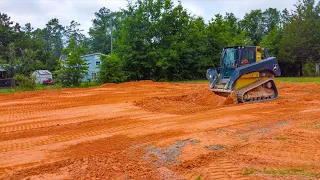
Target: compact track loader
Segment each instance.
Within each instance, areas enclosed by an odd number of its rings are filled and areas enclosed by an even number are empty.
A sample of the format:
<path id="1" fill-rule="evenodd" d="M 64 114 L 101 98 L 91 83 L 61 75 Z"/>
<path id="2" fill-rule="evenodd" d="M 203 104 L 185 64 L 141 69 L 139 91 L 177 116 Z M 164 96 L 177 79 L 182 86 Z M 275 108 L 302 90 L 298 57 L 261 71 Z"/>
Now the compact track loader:
<path id="1" fill-rule="evenodd" d="M 266 50 L 258 46 L 236 46 L 234 47 L 228 47 L 223 49 L 219 68 L 212 68 L 207 70 L 207 78 L 210 82 L 210 89 L 216 94 L 227 97 L 227 96 L 234 95 L 239 103 L 250 102 L 256 102 L 276 99 L 278 97 L 278 93 L 274 77 L 282 75 L 279 66 L 275 57 L 270 57 Z"/>

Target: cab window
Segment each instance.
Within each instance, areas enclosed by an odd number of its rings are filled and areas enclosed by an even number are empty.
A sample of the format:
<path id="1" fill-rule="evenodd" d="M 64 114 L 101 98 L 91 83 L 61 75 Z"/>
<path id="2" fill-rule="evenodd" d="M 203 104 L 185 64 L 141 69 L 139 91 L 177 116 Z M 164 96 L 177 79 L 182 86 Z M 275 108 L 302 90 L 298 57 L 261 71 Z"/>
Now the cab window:
<path id="1" fill-rule="evenodd" d="M 241 66 L 242 66 L 256 62 L 255 57 L 255 49 L 244 49 L 246 50 L 242 50 L 242 54 L 241 63 L 240 62 Z"/>

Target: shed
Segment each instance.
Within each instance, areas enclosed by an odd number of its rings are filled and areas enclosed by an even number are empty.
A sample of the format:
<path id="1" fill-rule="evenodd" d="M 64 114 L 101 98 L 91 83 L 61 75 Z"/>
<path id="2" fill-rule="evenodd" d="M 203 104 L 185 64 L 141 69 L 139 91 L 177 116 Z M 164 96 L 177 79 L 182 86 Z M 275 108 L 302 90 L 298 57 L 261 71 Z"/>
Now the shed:
<path id="1" fill-rule="evenodd" d="M 36 83 L 41 83 L 45 80 L 50 78 L 51 80 L 52 78 L 52 73 L 50 71 L 46 70 L 37 70 L 33 72 L 32 75 L 36 77 Z"/>

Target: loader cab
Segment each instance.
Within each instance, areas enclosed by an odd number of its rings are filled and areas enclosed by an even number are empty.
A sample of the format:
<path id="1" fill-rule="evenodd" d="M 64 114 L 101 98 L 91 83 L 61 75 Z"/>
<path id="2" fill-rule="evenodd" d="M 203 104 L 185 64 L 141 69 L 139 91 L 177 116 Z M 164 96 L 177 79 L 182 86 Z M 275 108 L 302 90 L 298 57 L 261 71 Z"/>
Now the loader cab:
<path id="1" fill-rule="evenodd" d="M 260 60 L 261 60 L 261 54 L 260 52 L 260 57 L 257 50 L 261 47 L 251 46 L 237 46 L 235 47 L 228 47 L 223 49 L 220 65 L 224 77 L 227 78 L 231 77 L 235 69 L 239 67 L 245 66 L 249 64 L 254 63 Z"/>

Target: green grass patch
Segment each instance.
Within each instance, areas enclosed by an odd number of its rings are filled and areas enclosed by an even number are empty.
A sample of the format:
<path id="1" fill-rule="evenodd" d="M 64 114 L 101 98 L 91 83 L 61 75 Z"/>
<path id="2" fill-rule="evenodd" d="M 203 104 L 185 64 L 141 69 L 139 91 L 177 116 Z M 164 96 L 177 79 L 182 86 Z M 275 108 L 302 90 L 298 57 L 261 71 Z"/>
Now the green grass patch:
<path id="1" fill-rule="evenodd" d="M 320 85 L 320 77 L 275 77 L 276 81 L 282 82 L 299 83 L 319 83 Z M 202 79 L 200 80 L 192 80 L 178 81 L 174 81 L 170 83 L 208 83 L 210 82 L 206 79 Z"/>
<path id="2" fill-rule="evenodd" d="M 53 90 L 65 88 L 60 84 L 48 85 L 36 84 L 36 88 L 33 90 L 28 90 L 22 89 L 18 87 L 14 88 L 0 88 L 0 94 L 9 94 L 17 92 L 35 91 L 44 90 Z M 97 86 L 101 85 L 100 83 L 94 82 L 82 82 L 80 86 L 76 87 L 64 87 L 67 88 L 85 88 Z"/>
<path id="3" fill-rule="evenodd" d="M 36 86 L 34 90 L 25 89 L 17 87 L 16 88 L 0 89 L 0 93 L 4 93 L 8 92 L 7 94 L 18 92 L 35 91 L 43 90 L 47 90 L 62 89 L 62 86 L 60 84 L 48 85 L 36 84 Z"/>
<path id="4" fill-rule="evenodd" d="M 284 169 L 272 169 L 274 168 L 265 169 L 262 171 L 257 170 L 253 168 L 245 168 L 242 174 L 242 175 L 246 176 L 254 174 L 264 174 L 280 176 L 290 176 L 307 177 L 318 178 L 320 174 L 320 172 L 316 173 L 307 172 L 304 168 L 300 168 Z"/>
<path id="5" fill-rule="evenodd" d="M 57 89 L 61 89 L 62 87 L 62 85 L 61 84 L 47 85 L 37 84 L 35 90 L 48 90 Z"/>
<path id="6" fill-rule="evenodd" d="M 169 83 L 192 83 L 190 84 L 197 83 L 209 83 L 209 81 L 205 79 L 201 80 L 193 80 L 179 81 L 173 81 Z"/>
<path id="7" fill-rule="evenodd" d="M 319 83 L 320 85 L 320 77 L 275 77 L 276 81 L 282 82 L 297 83 Z M 203 80 L 194 80 L 178 81 L 174 81 L 171 83 L 208 83 L 210 82 L 206 79 L 201 79 Z"/>
<path id="8" fill-rule="evenodd" d="M 284 136 L 278 136 L 274 138 L 277 140 L 287 140 L 288 138 Z"/>
<path id="9" fill-rule="evenodd" d="M 0 90 L 0 94 L 10 94 L 16 92 L 17 92 L 17 90 L 13 88 L 1 88 Z"/>
<path id="10" fill-rule="evenodd" d="M 257 173 L 255 172 L 257 171 L 253 168 L 246 168 L 242 173 L 242 175 L 247 176 L 253 174 Z"/>
<path id="11" fill-rule="evenodd" d="M 281 175 L 279 176 L 284 175 L 297 176 L 310 177 L 317 178 L 319 175 L 319 173 L 314 173 L 306 172 L 305 169 L 301 168 L 294 168 L 292 169 L 265 169 L 262 173 L 266 174 L 275 175 Z"/>
<path id="12" fill-rule="evenodd" d="M 320 85 L 320 77 L 277 77 L 276 80 L 282 82 L 300 83 L 319 83 Z"/>
<path id="13" fill-rule="evenodd" d="M 97 86 L 101 85 L 101 83 L 96 82 L 92 81 L 90 82 L 81 82 L 80 87 L 81 88 L 85 88 Z"/>

